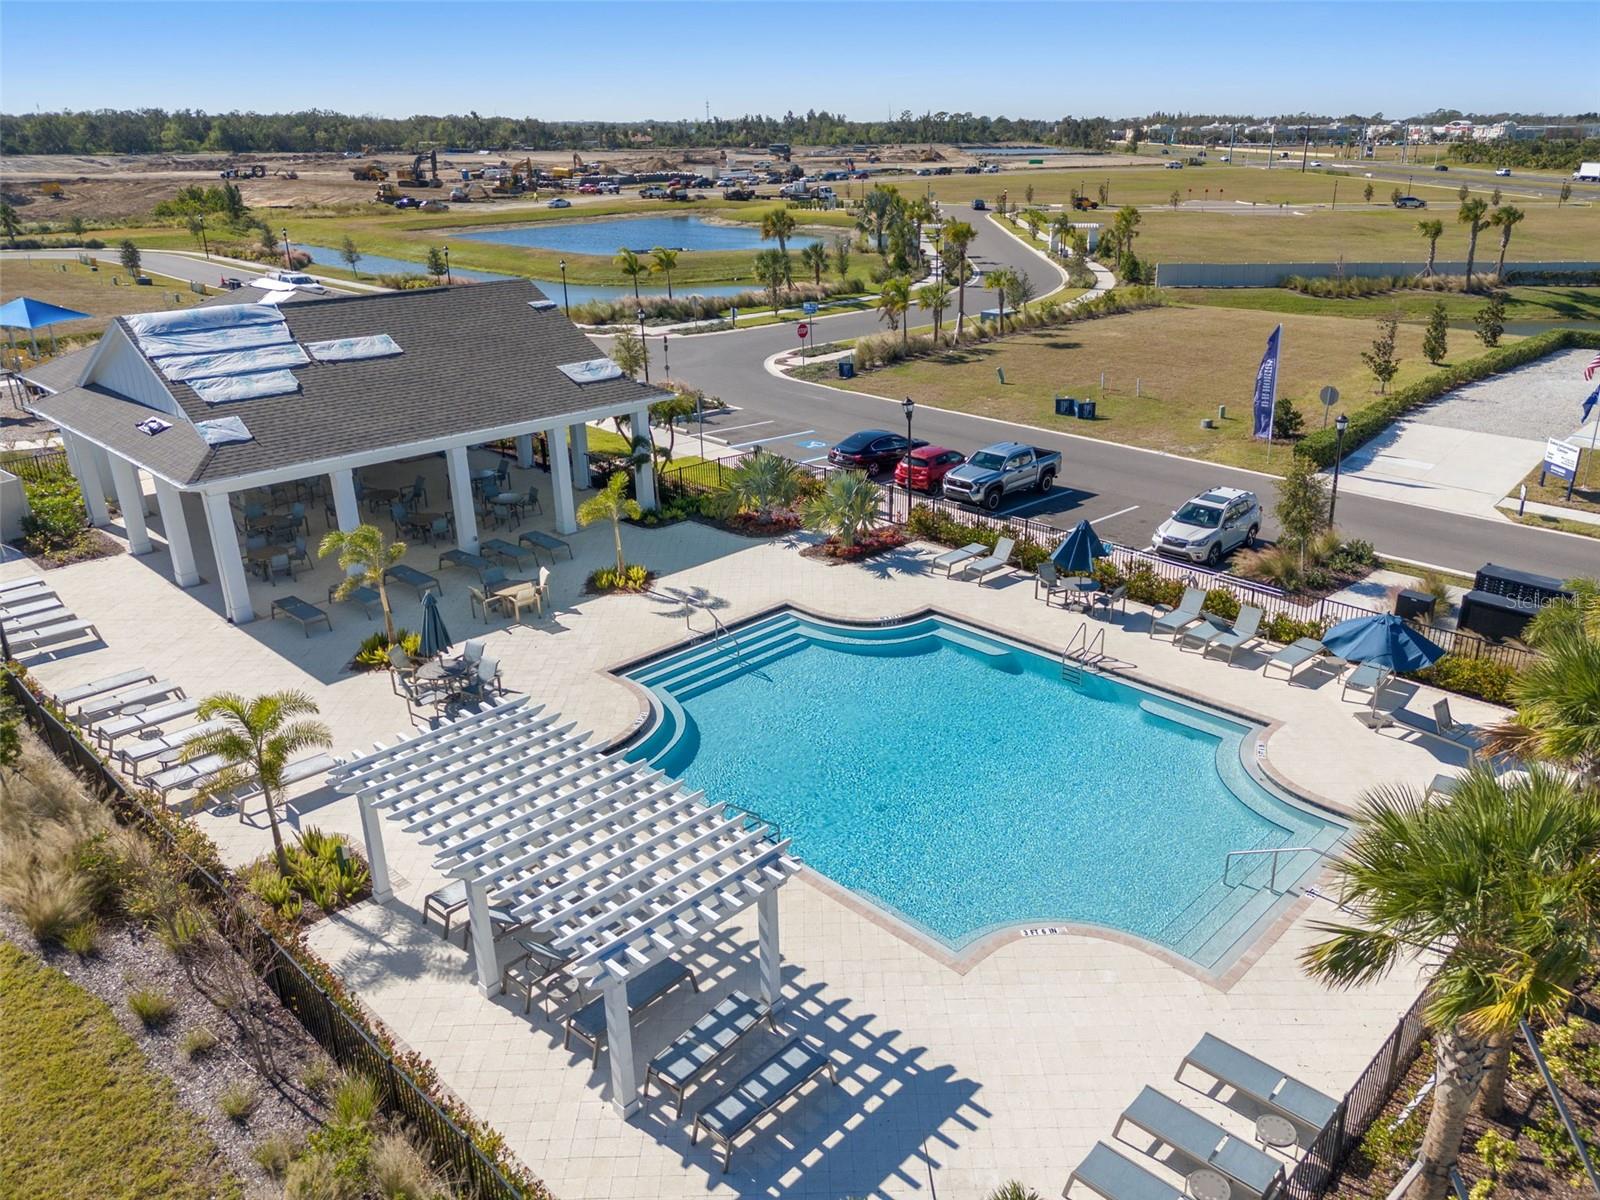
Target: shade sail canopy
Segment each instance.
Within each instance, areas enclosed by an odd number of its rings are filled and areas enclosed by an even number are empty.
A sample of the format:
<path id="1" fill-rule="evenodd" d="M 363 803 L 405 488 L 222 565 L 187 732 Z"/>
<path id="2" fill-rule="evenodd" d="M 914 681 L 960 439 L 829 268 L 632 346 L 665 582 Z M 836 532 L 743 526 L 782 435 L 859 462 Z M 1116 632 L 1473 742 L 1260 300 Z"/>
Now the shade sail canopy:
<path id="1" fill-rule="evenodd" d="M 28 297 L 20 297 L 0 306 L 0 327 L 36 330 L 66 321 L 88 319 L 90 315 Z"/>
<path id="2" fill-rule="evenodd" d="M 1321 640 L 1329 652 L 1349 662 L 1371 663 L 1401 673 L 1419 670 L 1432 664 L 1445 654 L 1444 649 L 1391 613 L 1347 620 L 1333 627 Z"/>

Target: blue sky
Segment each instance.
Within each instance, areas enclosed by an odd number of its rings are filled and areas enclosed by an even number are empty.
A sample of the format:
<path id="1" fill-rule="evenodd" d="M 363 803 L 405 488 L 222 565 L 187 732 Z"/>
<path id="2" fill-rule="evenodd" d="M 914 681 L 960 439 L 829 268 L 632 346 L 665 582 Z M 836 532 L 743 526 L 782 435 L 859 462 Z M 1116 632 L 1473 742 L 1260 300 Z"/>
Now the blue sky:
<path id="1" fill-rule="evenodd" d="M 907 109 L 1034 116 L 1142 114 L 1151 111 L 1384 113 L 1392 117 L 1444 107 L 1475 111 L 1568 111 L 1596 107 L 1594 81 L 1588 69 L 1548 69 L 1553 50 L 1593 41 L 1596 9 L 1589 3 L 1137 3 L 870 2 L 614 3 L 592 0 L 527 3 L 385 0 L 380 3 L 144 3 L 0 2 L 0 110 L 136 107 L 280 110 L 311 107 L 387 115 L 458 112 L 569 119 L 684 118 L 713 113 L 826 109 L 861 120 Z"/>

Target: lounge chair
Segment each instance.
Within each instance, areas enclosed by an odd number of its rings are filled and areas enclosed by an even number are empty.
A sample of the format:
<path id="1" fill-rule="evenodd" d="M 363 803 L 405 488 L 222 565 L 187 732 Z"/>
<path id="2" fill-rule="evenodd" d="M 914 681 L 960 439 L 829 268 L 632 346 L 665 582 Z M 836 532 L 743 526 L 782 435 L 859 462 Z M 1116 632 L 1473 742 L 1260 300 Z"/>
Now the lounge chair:
<path id="1" fill-rule="evenodd" d="M 1426 735 L 1430 735 L 1466 748 L 1474 754 L 1481 754 L 1486 743 L 1473 726 L 1459 724 L 1451 715 L 1448 699 L 1442 698 L 1433 705 L 1433 718 L 1429 718 L 1403 709 L 1396 710 L 1392 715 L 1404 724 Z"/>
<path id="2" fill-rule="evenodd" d="M 1217 638 L 1228 632 L 1231 627 L 1223 618 L 1209 613 L 1202 613 L 1200 620 L 1189 625 L 1176 634 L 1173 641 L 1180 648 L 1198 648 L 1203 652 Z"/>
<path id="3" fill-rule="evenodd" d="M 56 702 L 63 707 L 67 708 L 91 697 L 137 684 L 154 682 L 157 676 L 152 672 L 141 670 L 134 670 L 75 687 L 56 694 Z"/>
<path id="4" fill-rule="evenodd" d="M 1339 1102 L 1215 1036 L 1207 1032 L 1183 1059 L 1174 1078 L 1181 1081 L 1184 1068 L 1191 1067 L 1234 1089 L 1260 1104 L 1313 1131 L 1320 1132 L 1338 1111 Z"/>
<path id="5" fill-rule="evenodd" d="M 164 796 L 171 791 L 197 788 L 229 766 L 229 760 L 223 755 L 210 755 L 188 762 L 179 762 L 164 768 L 144 780 L 140 786 L 160 792 Z"/>
<path id="6" fill-rule="evenodd" d="M 42 576 L 31 575 L 25 577 L 0 583 L 0 596 L 7 596 L 21 593 L 38 588 L 48 588 L 49 584 Z"/>
<path id="7" fill-rule="evenodd" d="M 1091 615 L 1097 612 L 1104 612 L 1108 621 L 1113 610 L 1119 602 L 1125 614 L 1128 591 L 1128 584 L 1122 584 L 1110 592 L 1102 591 L 1093 593 L 1090 598 L 1090 609 Z"/>
<path id="8" fill-rule="evenodd" d="M 212 720 L 185 728 L 161 737 L 143 739 L 124 748 L 116 753 L 131 775 L 137 779 L 141 764 L 154 760 L 160 761 L 164 756 L 175 756 L 188 742 L 226 728 L 226 722 L 219 720 Z"/>
<path id="9" fill-rule="evenodd" d="M 1097 1144 L 1070 1175 L 1061 1195 L 1070 1199 L 1074 1184 L 1079 1184 L 1107 1200 L 1186 1200 L 1185 1193 L 1117 1152 L 1103 1142 Z"/>
<path id="10" fill-rule="evenodd" d="M 732 1052 L 742 1038 L 764 1019 L 775 1033 L 771 1010 L 736 989 L 650 1060 L 645 1074 L 644 1095 L 648 1099 L 652 1078 L 677 1096 L 675 1117 L 681 1117 L 686 1089 L 698 1078 L 710 1072 L 714 1065 Z"/>
<path id="11" fill-rule="evenodd" d="M 536 552 L 542 550 L 551 553 L 553 562 L 555 551 L 564 550 L 572 559 L 572 549 L 569 543 L 560 538 L 545 534 L 538 530 L 528 530 L 519 535 L 518 543 L 527 545 Z"/>
<path id="12" fill-rule="evenodd" d="M 943 568 L 948 576 L 956 569 L 971 560 L 980 557 L 988 551 L 988 547 L 982 543 L 972 543 L 955 550 L 949 551 L 935 558 L 931 565 L 933 569 Z"/>
<path id="13" fill-rule="evenodd" d="M 331 619 L 326 612 L 300 597 L 292 595 L 273 600 L 269 614 L 273 620 L 281 613 L 299 622 L 305 636 L 309 637 L 310 627 L 319 622 L 326 625 L 331 633 Z"/>
<path id="14" fill-rule="evenodd" d="M 1003 537 L 998 540 L 992 553 L 968 563 L 958 573 L 964 577 L 970 574 L 975 576 L 980 587 L 986 578 L 995 571 L 1009 569 L 1009 561 L 1015 545 L 1014 538 Z"/>
<path id="15" fill-rule="evenodd" d="M 1341 694 L 1341 699 L 1345 698 L 1349 690 L 1353 689 L 1370 694 L 1374 708 L 1388 682 L 1393 678 L 1393 672 L 1389 668 L 1370 663 L 1360 663 L 1345 678 Z"/>
<path id="16" fill-rule="evenodd" d="M 1047 608 L 1055 594 L 1065 594 L 1075 589 L 1070 588 L 1053 562 L 1046 561 L 1040 563 L 1036 569 L 1035 586 L 1035 598 L 1038 599 L 1042 587 Z"/>
<path id="17" fill-rule="evenodd" d="M 6 633 L 13 651 L 22 650 L 33 650 L 81 636 L 86 633 L 93 635 L 97 640 L 100 636 L 97 628 L 87 620 L 75 619 L 69 621 L 24 631 Z"/>
<path id="18" fill-rule="evenodd" d="M 1441 773 L 1433 776 L 1426 788 L 1424 794 L 1424 800 L 1436 795 L 1447 797 L 1453 794 L 1460 786 L 1460 777 Z"/>
<path id="19" fill-rule="evenodd" d="M 678 985 L 687 981 L 695 992 L 699 991 L 697 980 L 690 969 L 675 960 L 667 959 L 631 977 L 625 985 L 627 1005 L 630 1017 L 645 1010 Z M 563 1045 L 568 1050 L 574 1035 L 591 1047 L 591 1064 L 596 1063 L 606 1032 L 606 1021 L 603 996 L 590 1001 L 567 1019 Z"/>
<path id="20" fill-rule="evenodd" d="M 65 603 L 52 593 L 36 593 L 16 602 L 9 606 L 0 606 L 0 622 L 8 626 L 14 622 L 19 622 L 28 617 L 57 610 L 65 610 Z"/>
<path id="21" fill-rule="evenodd" d="M 515 566 L 520 567 L 523 557 L 530 554 L 538 561 L 537 553 L 526 547 L 517 545 L 500 538 L 492 538 L 480 542 L 480 553 L 486 556 L 491 556 L 511 562 Z"/>
<path id="22" fill-rule="evenodd" d="M 1124 1124 L 1130 1124 L 1202 1166 L 1216 1171 L 1257 1196 L 1265 1196 L 1275 1187 L 1282 1172 L 1282 1164 L 1260 1149 L 1231 1135 L 1221 1127 L 1152 1087 L 1146 1086 L 1118 1119 L 1111 1136 L 1116 1141 Z"/>
<path id="23" fill-rule="evenodd" d="M 1317 639 L 1304 637 L 1299 639 L 1275 653 L 1263 669 L 1264 677 L 1274 665 L 1286 670 L 1286 679 L 1291 682 L 1297 669 L 1322 657 L 1327 653 L 1325 646 Z"/>
<path id="24" fill-rule="evenodd" d="M 166 681 L 160 681 L 104 694 L 81 703 L 72 719 L 78 724 L 87 725 L 119 714 L 129 707 L 134 705 L 145 706 L 152 702 L 184 697 L 184 693 L 181 687 Z"/>
<path id="25" fill-rule="evenodd" d="M 6 618 L 3 623 L 8 635 L 17 636 L 27 632 L 76 620 L 76 614 L 59 603 L 46 609 L 14 619 Z"/>
<path id="26" fill-rule="evenodd" d="M 1263 610 L 1252 606 L 1242 606 L 1238 617 L 1230 628 L 1211 638 L 1204 647 L 1203 654 L 1215 649 L 1227 650 L 1228 662 L 1232 663 L 1238 650 L 1249 643 L 1258 639 L 1260 626 L 1265 614 Z"/>
<path id="27" fill-rule="evenodd" d="M 1178 606 L 1170 610 L 1156 612 L 1148 632 L 1152 639 L 1158 632 L 1174 637 L 1181 631 L 1202 619 L 1202 611 L 1207 595 L 1205 589 L 1189 586 L 1185 590 Z"/>
<path id="28" fill-rule="evenodd" d="M 331 770 L 340 763 L 340 758 L 325 752 L 302 758 L 289 763 L 285 766 L 279 782 L 280 788 L 287 787 Z M 246 803 L 249 799 L 262 794 L 258 781 L 252 781 L 233 793 L 233 799 L 240 822 L 244 823 L 246 812 Z M 291 803 L 285 802 L 284 807 L 292 807 Z"/>
<path id="29" fill-rule="evenodd" d="M 365 585 L 357 585 L 344 598 L 344 602 L 358 604 L 363 608 L 368 619 L 375 619 L 381 609 L 381 597 L 376 589 Z M 331 585 L 328 591 L 328 603 L 335 603 L 335 593 L 339 585 Z"/>
<path id="30" fill-rule="evenodd" d="M 389 567 L 385 572 L 385 577 L 405 586 L 411 587 L 420 599 L 430 589 L 442 595 L 442 586 L 437 578 L 407 564 L 402 563 Z"/>
<path id="31" fill-rule="evenodd" d="M 107 747 L 118 738 L 142 731 L 194 713 L 198 707 L 198 700 L 188 698 L 146 709 L 136 714 L 114 717 L 95 726 L 92 731 L 97 741 Z"/>
<path id="32" fill-rule="evenodd" d="M 457 548 L 443 552 L 439 557 L 438 567 L 442 569 L 447 566 L 454 566 L 473 571 L 481 578 L 491 568 L 488 560 L 480 555 Z"/>
<path id="33" fill-rule="evenodd" d="M 514 939 L 524 952 L 508 963 L 502 972 L 502 990 L 510 996 L 514 984 L 521 983 L 525 990 L 524 1013 L 530 1012 L 534 988 L 540 988 L 542 995 L 542 1006 L 547 1017 L 550 1013 L 550 997 L 554 986 L 575 959 L 575 952 L 564 950 L 524 933 L 517 933 Z"/>
<path id="34" fill-rule="evenodd" d="M 734 1087 L 699 1111 L 695 1119 L 691 1140 L 695 1144 L 702 1129 L 723 1146 L 723 1174 L 729 1169 L 735 1140 L 758 1120 L 775 1109 L 825 1070 L 832 1084 L 838 1082 L 831 1058 L 798 1038 L 791 1040 L 742 1079 Z"/>

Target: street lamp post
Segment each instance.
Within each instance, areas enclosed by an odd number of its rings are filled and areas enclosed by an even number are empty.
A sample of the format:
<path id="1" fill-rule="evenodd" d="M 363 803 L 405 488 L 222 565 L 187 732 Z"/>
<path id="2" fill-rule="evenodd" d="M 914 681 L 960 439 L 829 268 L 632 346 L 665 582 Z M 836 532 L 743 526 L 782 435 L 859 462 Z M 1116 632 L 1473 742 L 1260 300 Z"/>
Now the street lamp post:
<path id="1" fill-rule="evenodd" d="M 286 228 L 280 230 L 280 234 L 284 244 L 285 264 L 285 269 L 292 270 L 292 263 L 289 238 Z"/>
<path id="2" fill-rule="evenodd" d="M 913 444 L 912 437 L 912 424 L 915 406 L 913 399 L 907 395 L 902 402 L 902 410 L 905 416 L 907 424 L 907 442 L 905 456 L 906 482 L 906 518 L 909 525 L 912 508 L 912 473 L 911 456 Z"/>
<path id="3" fill-rule="evenodd" d="M 568 300 L 568 292 L 566 274 L 566 264 L 564 258 L 559 264 L 561 275 L 563 291 L 563 305 L 566 316 L 570 319 L 570 304 Z"/>
<path id="4" fill-rule="evenodd" d="M 1337 499 L 1337 493 L 1342 457 L 1342 442 L 1350 420 L 1347 415 L 1342 413 L 1334 422 L 1336 433 L 1336 451 L 1334 469 L 1330 499 L 1329 520 L 1330 528 L 1333 524 Z"/>
<path id="5" fill-rule="evenodd" d="M 670 363 L 668 345 L 668 334 L 664 333 L 661 336 L 663 351 L 663 375 L 664 379 L 670 379 Z"/>
<path id="6" fill-rule="evenodd" d="M 443 247 L 443 252 L 446 269 L 447 285 L 453 285 L 453 279 L 451 275 L 449 264 L 449 250 L 447 245 Z"/>
<path id="7" fill-rule="evenodd" d="M 639 331 L 639 337 L 643 361 L 644 382 L 649 384 L 649 371 L 647 343 L 645 339 L 645 313 L 641 305 L 636 313 Z"/>

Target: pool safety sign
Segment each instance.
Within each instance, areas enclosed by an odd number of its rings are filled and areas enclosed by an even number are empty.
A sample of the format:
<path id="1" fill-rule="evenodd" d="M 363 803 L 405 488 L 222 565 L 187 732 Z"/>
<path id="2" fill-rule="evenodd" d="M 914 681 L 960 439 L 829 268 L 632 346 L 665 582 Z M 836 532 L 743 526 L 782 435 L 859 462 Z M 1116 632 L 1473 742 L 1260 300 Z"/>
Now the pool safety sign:
<path id="1" fill-rule="evenodd" d="M 1561 439 L 1551 438 L 1547 440 L 1544 458 L 1541 469 L 1541 484 L 1546 473 L 1570 482 L 1575 479 L 1579 461 L 1580 448 Z"/>

